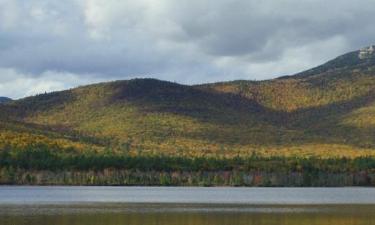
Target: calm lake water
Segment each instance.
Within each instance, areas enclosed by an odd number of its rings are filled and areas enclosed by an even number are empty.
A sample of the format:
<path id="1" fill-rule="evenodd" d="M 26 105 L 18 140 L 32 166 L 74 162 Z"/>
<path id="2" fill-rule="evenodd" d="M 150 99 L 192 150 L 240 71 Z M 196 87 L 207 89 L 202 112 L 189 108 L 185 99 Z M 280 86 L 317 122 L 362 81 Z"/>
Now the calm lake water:
<path id="1" fill-rule="evenodd" d="M 58 225 L 146 225 L 202 225 L 271 224 L 311 224 L 328 225 L 342 224 L 346 225 L 363 224 L 375 224 L 375 189 L 371 188 L 235 188 L 149 187 L 34 187 L 0 186 L 0 225 L 45 225 L 49 224 Z"/>

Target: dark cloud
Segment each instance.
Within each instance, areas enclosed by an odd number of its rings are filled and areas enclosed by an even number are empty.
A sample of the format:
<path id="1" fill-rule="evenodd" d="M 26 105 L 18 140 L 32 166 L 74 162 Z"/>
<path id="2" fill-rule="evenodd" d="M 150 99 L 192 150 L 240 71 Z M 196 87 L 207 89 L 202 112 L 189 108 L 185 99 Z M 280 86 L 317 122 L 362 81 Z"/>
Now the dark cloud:
<path id="1" fill-rule="evenodd" d="M 374 43 L 375 30 L 373 28 L 375 1 L 365 0 L 358 2 L 346 0 L 325 1 L 321 0 L 276 0 L 272 1 L 254 0 L 245 1 L 235 0 L 142 0 L 108 1 L 94 0 L 40 1 L 0 0 L 0 72 L 0 81 L 8 84 L 0 86 L 0 95 L 8 94 L 12 97 L 18 97 L 45 90 L 59 89 L 102 80 L 125 79 L 138 76 L 143 77 L 153 77 L 186 83 L 197 83 L 236 79 L 264 79 L 286 74 L 291 74 L 321 63 L 340 54 Z M 6 88 L 23 81 L 38 84 L 38 88 L 31 87 L 10 93 Z M 63 75 L 69 79 L 60 79 Z"/>

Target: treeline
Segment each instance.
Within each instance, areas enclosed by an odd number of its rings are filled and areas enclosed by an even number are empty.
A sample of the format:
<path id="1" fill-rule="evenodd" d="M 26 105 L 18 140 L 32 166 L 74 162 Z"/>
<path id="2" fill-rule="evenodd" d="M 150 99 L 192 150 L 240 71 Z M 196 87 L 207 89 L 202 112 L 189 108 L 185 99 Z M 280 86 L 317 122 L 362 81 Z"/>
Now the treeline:
<path id="1" fill-rule="evenodd" d="M 247 186 L 335 186 L 335 179 L 337 186 L 346 185 L 375 185 L 375 158 L 365 157 L 352 159 L 346 158 L 325 159 L 315 158 L 277 157 L 260 157 L 255 154 L 248 157 L 220 158 L 214 158 L 196 157 L 192 158 L 160 155 L 132 155 L 110 151 L 96 152 L 90 151 L 80 152 L 73 149 L 59 149 L 42 145 L 33 145 L 22 149 L 17 149 L 6 147 L 0 151 L 0 183 L 9 183 L 50 184 L 81 184 L 88 185 L 101 184 L 124 185 L 224 185 Z M 36 179 L 41 174 L 55 174 L 48 178 Z M 104 171 L 111 171 L 107 176 L 103 176 Z M 58 179 L 59 175 L 64 174 L 65 178 Z"/>
<path id="2" fill-rule="evenodd" d="M 323 171 L 315 173 L 299 172 L 264 172 L 260 171 L 256 172 L 236 171 L 177 171 L 173 172 L 157 171 L 124 170 L 120 169 L 107 169 L 96 171 L 91 170 L 85 171 L 70 170 L 50 171 L 43 170 L 39 171 L 10 168 L 0 168 L 0 184 L 35 185 L 92 185 L 133 186 L 245 186 L 254 187 L 258 186 L 271 187 L 327 187 L 350 186 L 375 186 L 375 173 L 356 172 L 327 173 Z"/>
<path id="3" fill-rule="evenodd" d="M 108 150 L 100 152 L 88 151 L 78 151 L 72 148 L 62 149 L 56 147 L 39 144 L 37 145 L 30 145 L 25 148 L 17 148 L 5 147 L 0 150 L 0 167 L 11 167 L 29 170 L 101 170 L 110 168 L 117 169 L 136 169 L 142 171 L 205 171 L 253 171 L 276 172 L 317 172 L 322 171 L 335 173 L 340 172 L 357 172 L 362 171 L 375 172 L 375 158 L 371 157 L 345 158 L 333 158 L 325 159 L 313 157 L 307 158 L 274 156 L 276 157 L 265 157 L 257 156 L 255 153 L 248 157 L 235 157 L 231 158 L 215 157 L 198 157 L 170 156 L 160 154 L 156 155 L 131 155 L 125 152 L 121 153 Z"/>

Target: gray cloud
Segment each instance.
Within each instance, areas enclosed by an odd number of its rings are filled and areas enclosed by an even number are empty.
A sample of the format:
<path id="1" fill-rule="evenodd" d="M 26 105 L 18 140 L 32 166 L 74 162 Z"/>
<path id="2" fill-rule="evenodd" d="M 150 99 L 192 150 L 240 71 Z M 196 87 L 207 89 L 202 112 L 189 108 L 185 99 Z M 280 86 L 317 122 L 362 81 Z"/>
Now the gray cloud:
<path id="1" fill-rule="evenodd" d="M 321 0 L 274 0 L 270 1 L 256 0 L 243 1 L 237 0 L 127 0 L 123 1 L 111 0 L 68 0 L 64 1 L 48 0 L 42 1 L 0 0 L 0 83 L 0 95 L 19 97 L 40 92 L 61 89 L 87 83 L 105 80 L 124 79 L 135 77 L 153 77 L 185 83 L 196 83 L 238 79 L 265 79 L 298 72 L 321 63 L 338 55 L 374 43 L 375 30 L 373 28 L 375 1 L 365 0 L 358 2 L 346 0 L 325 1 Z M 15 88 L 22 83 L 29 84 L 30 88 Z"/>

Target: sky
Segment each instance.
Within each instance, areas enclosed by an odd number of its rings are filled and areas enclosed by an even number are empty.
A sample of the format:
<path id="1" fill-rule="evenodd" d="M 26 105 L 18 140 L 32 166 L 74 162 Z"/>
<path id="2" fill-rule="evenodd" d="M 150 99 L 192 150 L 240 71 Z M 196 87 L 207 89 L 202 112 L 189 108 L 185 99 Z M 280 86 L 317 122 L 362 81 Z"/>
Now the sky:
<path id="1" fill-rule="evenodd" d="M 349 51 L 355 50 L 375 43 L 374 14 L 375 4 L 374 0 L 249 0 L 56 0 L 0 0 L 0 96 L 19 98 L 35 94 L 60 90 L 97 82 L 145 77 L 167 80 L 185 84 L 193 84 L 241 79 L 262 80 L 293 74 L 318 65 Z"/>

